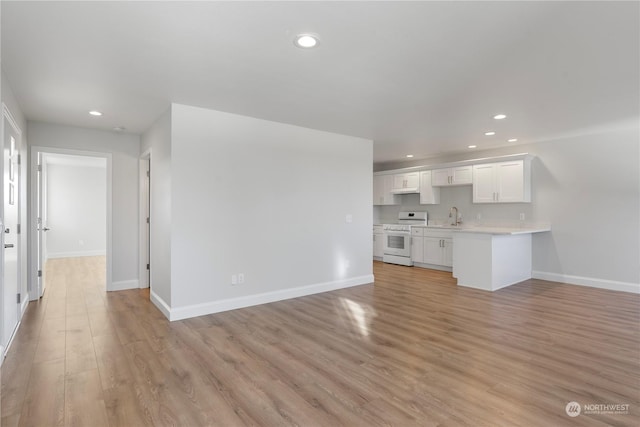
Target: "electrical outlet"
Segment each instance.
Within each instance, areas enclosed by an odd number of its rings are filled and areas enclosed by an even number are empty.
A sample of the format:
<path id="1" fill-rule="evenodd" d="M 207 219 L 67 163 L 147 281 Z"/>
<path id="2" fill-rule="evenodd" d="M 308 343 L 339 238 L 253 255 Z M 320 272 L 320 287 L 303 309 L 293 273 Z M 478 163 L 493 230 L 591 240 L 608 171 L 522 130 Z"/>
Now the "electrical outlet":
<path id="1" fill-rule="evenodd" d="M 84 246 L 84 240 L 79 240 L 79 246 Z"/>
<path id="2" fill-rule="evenodd" d="M 238 284 L 243 284 L 245 280 L 245 278 L 244 273 L 239 273 L 238 276 Z"/>
<path id="3" fill-rule="evenodd" d="M 346 221 L 346 223 L 352 223 L 353 219 L 353 216 L 351 214 L 347 214 L 345 219 Z"/>
<path id="4" fill-rule="evenodd" d="M 482 214 L 481 213 L 477 213 L 476 218 L 479 222 L 480 221 L 482 217 Z"/>
<path id="5" fill-rule="evenodd" d="M 525 213 L 520 213 L 520 217 L 519 215 L 521 221 L 524 221 L 525 219 Z"/>
<path id="6" fill-rule="evenodd" d="M 238 283 L 238 276 L 234 274 L 234 275 L 231 276 L 231 284 L 233 285 L 237 285 Z"/>

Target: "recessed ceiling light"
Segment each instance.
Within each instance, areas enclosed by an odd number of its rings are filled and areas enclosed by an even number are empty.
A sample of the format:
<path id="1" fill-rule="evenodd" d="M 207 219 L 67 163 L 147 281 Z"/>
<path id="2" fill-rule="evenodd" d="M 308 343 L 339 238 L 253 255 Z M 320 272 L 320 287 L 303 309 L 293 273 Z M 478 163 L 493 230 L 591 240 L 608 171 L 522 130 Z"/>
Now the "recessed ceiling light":
<path id="1" fill-rule="evenodd" d="M 294 41 L 294 45 L 300 48 L 312 48 L 318 45 L 318 36 L 311 34 L 300 34 L 296 36 Z"/>
<path id="2" fill-rule="evenodd" d="M 90 115 L 95 116 L 102 116 L 102 113 L 98 111 L 94 110 L 93 110 L 89 112 Z"/>
<path id="3" fill-rule="evenodd" d="M 407 154 L 406 157 L 408 158 L 412 158 L 415 156 L 411 154 Z"/>
<path id="4" fill-rule="evenodd" d="M 508 142 L 516 142 L 518 141 L 517 138 L 511 138 L 513 139 L 508 139 Z"/>
<path id="5" fill-rule="evenodd" d="M 116 126 L 118 127 L 113 127 L 113 130 L 117 132 L 123 132 L 127 129 L 125 127 L 121 126 Z"/>
<path id="6" fill-rule="evenodd" d="M 477 148 L 477 146 L 475 145 L 469 145 L 468 148 L 470 149 Z"/>
<path id="7" fill-rule="evenodd" d="M 485 132 L 484 135 L 487 136 L 491 136 L 495 135 L 495 132 L 493 131 L 487 131 L 489 132 Z"/>
<path id="8" fill-rule="evenodd" d="M 493 117 L 493 118 L 497 120 L 505 119 L 506 117 L 506 115 L 504 114 L 498 114 Z"/>

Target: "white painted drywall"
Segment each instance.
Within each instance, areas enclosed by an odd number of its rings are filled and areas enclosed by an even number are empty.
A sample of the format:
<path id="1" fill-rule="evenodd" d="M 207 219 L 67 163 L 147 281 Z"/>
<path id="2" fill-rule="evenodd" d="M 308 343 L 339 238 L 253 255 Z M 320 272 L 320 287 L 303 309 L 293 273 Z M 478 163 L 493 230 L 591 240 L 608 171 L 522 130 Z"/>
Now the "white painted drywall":
<path id="1" fill-rule="evenodd" d="M 346 283 L 351 279 L 371 277 L 372 229 L 372 141 L 194 107 L 173 104 L 172 108 L 171 193 L 171 295 L 172 309 L 270 293 L 285 292 L 290 289 L 327 283 Z M 245 284 L 231 286 L 231 275 L 244 272 Z M 352 215 L 353 222 L 346 223 L 346 215 Z"/>
<path id="2" fill-rule="evenodd" d="M 28 121 L 29 146 L 35 146 L 66 149 L 112 154 L 112 283 L 138 281 L 138 176 L 140 145 L 140 137 L 136 135 L 88 129 L 69 126 Z"/>
<path id="3" fill-rule="evenodd" d="M 420 206 L 417 196 L 402 196 L 402 206 L 373 207 L 375 222 L 384 222 L 394 217 L 402 209 L 425 209 L 435 218 L 445 219 L 451 206 L 457 206 L 468 221 L 473 221 L 479 212 L 485 222 L 519 221 L 519 213 L 525 213 L 528 221 L 551 222 L 552 232 L 533 235 L 533 270 L 550 279 L 569 280 L 576 278 L 575 282 L 610 281 L 637 286 L 640 281 L 640 131 L 634 126 L 580 134 L 543 142 L 493 150 L 487 150 L 420 161 L 384 165 L 384 170 L 410 166 L 526 152 L 536 156 L 532 164 L 532 204 L 472 204 L 471 187 L 442 188 L 441 193 L 441 204 L 434 206 Z"/>
<path id="4" fill-rule="evenodd" d="M 171 242 L 172 200 L 171 129 L 171 109 L 168 109 L 141 137 L 141 153 L 151 151 L 151 171 L 150 175 L 151 181 L 150 207 L 151 283 L 152 301 L 157 304 L 154 298 L 159 298 L 168 306 L 172 305 L 171 272 Z M 198 157 L 200 153 L 194 153 L 194 157 Z"/>
<path id="5" fill-rule="evenodd" d="M 50 230 L 47 234 L 47 252 L 49 258 L 54 258 L 105 255 L 106 251 L 106 214 L 107 210 L 106 159 L 100 159 L 103 163 L 102 167 L 77 166 L 62 164 L 49 164 L 47 168 L 47 217 Z"/>

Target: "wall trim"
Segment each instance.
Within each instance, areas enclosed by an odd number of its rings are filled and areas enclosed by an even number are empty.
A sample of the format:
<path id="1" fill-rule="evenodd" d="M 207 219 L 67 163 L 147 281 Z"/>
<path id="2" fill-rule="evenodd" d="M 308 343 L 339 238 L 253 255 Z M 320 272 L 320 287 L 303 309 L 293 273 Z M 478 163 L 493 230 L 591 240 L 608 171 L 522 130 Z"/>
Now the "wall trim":
<path id="1" fill-rule="evenodd" d="M 585 286 L 603 289 L 635 293 L 640 293 L 640 284 L 636 283 L 616 281 L 601 279 L 577 276 L 561 274 L 549 272 L 537 271 L 532 271 L 532 277 L 538 279 L 565 283 L 574 285 Z"/>
<path id="2" fill-rule="evenodd" d="M 58 252 L 48 253 L 47 259 L 62 258 L 79 257 L 102 256 L 106 256 L 106 250 L 95 250 L 93 251 L 82 251 L 62 252 Z"/>
<path id="3" fill-rule="evenodd" d="M 341 289 L 356 286 L 373 283 L 375 277 L 371 274 L 346 279 L 309 285 L 293 288 L 274 291 L 221 300 L 214 301 L 186 306 L 170 308 L 169 320 L 172 321 L 185 319 L 210 314 L 284 300 Z"/>
<path id="4" fill-rule="evenodd" d="M 27 308 L 30 301 L 30 295 L 28 291 L 25 295 L 24 293 L 22 300 L 21 298 L 21 304 L 20 311 L 21 309 L 20 318 L 21 319 L 24 314 Z"/>
<path id="5" fill-rule="evenodd" d="M 138 289 L 139 287 L 139 283 L 137 279 L 133 280 L 130 280 L 113 282 L 112 281 L 111 286 L 108 286 L 107 291 L 118 291 L 132 289 Z"/>
<path id="6" fill-rule="evenodd" d="M 150 298 L 152 303 L 164 314 L 167 319 L 171 320 L 170 317 L 171 313 L 171 309 L 167 303 L 157 294 L 151 288 L 150 293 Z"/>

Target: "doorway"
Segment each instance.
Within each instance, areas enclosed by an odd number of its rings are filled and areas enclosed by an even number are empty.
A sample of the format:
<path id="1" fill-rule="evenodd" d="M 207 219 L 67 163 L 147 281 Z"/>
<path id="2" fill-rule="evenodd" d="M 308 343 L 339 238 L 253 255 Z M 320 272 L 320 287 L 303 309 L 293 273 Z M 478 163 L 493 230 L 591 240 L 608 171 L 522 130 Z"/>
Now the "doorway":
<path id="1" fill-rule="evenodd" d="M 140 174 L 139 178 L 140 200 L 140 217 L 139 221 L 140 229 L 140 252 L 139 259 L 140 261 L 139 268 L 140 288 L 148 288 L 151 290 L 151 218 L 150 210 L 151 196 L 151 150 L 144 152 L 140 159 Z"/>
<path id="2" fill-rule="evenodd" d="M 46 267 L 55 263 L 57 258 L 104 257 L 104 263 L 106 282 L 105 291 L 110 289 L 112 257 L 111 168 L 111 154 L 39 147 L 32 147 L 32 214 L 31 218 L 32 242 L 32 262 L 30 283 L 34 300 L 42 297 L 47 287 Z"/>
<path id="3" fill-rule="evenodd" d="M 20 239 L 21 189 L 20 164 L 21 131 L 5 105 L 3 103 L 3 171 L 2 175 L 3 187 L 3 199 L 2 216 L 0 220 L 0 226 L 2 249 L 2 319 L 0 351 L 2 358 L 6 353 L 19 323 L 22 293 L 21 278 L 22 262 L 21 251 L 22 247 Z"/>

